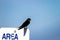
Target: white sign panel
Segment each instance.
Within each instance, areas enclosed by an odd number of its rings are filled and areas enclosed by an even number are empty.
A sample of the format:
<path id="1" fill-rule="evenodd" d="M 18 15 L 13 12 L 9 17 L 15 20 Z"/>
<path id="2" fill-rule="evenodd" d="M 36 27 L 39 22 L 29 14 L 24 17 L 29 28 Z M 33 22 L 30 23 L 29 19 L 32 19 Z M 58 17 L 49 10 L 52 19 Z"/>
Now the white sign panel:
<path id="1" fill-rule="evenodd" d="M 20 30 L 19 30 L 16 28 L 0 28 L 0 40 L 29 40 L 29 36 L 30 32 L 28 28 L 24 37 L 24 28 Z"/>

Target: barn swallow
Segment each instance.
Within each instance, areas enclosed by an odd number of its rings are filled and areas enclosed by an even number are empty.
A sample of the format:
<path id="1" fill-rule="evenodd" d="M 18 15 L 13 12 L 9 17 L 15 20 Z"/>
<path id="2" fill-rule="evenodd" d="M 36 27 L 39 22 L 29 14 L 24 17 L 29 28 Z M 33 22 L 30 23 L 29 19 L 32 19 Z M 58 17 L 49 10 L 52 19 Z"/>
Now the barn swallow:
<path id="1" fill-rule="evenodd" d="M 30 18 L 26 18 L 28 19 L 17 29 L 19 30 L 23 28 L 24 28 L 24 36 L 25 36 L 27 29 L 27 27 L 30 23 L 31 19 Z"/>

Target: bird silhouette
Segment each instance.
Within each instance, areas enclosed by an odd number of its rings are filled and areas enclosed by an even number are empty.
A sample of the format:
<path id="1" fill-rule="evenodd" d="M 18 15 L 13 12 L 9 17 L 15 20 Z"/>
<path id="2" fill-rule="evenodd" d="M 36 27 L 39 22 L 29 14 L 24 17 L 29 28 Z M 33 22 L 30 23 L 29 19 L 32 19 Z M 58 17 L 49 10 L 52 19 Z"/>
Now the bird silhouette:
<path id="1" fill-rule="evenodd" d="M 17 29 L 19 30 L 23 28 L 27 28 L 27 27 L 30 23 L 31 19 L 30 18 L 26 18 L 28 19 Z"/>
<path id="2" fill-rule="evenodd" d="M 23 28 L 24 28 L 24 36 L 25 36 L 27 29 L 27 27 L 30 23 L 31 19 L 29 18 L 17 29 L 19 30 Z"/>

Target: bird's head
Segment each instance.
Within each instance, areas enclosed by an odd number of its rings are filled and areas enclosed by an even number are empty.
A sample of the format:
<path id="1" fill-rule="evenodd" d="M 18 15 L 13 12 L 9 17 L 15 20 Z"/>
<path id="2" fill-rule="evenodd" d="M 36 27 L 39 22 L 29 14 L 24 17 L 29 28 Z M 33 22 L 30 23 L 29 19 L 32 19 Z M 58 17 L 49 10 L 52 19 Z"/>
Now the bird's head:
<path id="1" fill-rule="evenodd" d="M 29 18 L 26 20 L 31 21 L 31 19 Z"/>

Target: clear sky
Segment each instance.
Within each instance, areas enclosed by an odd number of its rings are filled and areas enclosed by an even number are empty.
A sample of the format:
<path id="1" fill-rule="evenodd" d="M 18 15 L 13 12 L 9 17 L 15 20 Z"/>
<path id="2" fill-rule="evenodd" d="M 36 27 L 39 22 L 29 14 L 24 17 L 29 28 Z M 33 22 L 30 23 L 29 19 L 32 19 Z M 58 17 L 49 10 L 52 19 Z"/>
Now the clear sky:
<path id="1" fill-rule="evenodd" d="M 31 35 L 30 39 L 33 40 L 60 40 L 60 0 L 0 0 L 0 27 L 19 27 L 27 18 L 31 18 L 31 24 L 28 26 L 31 32 L 31 34 L 29 35 Z"/>

